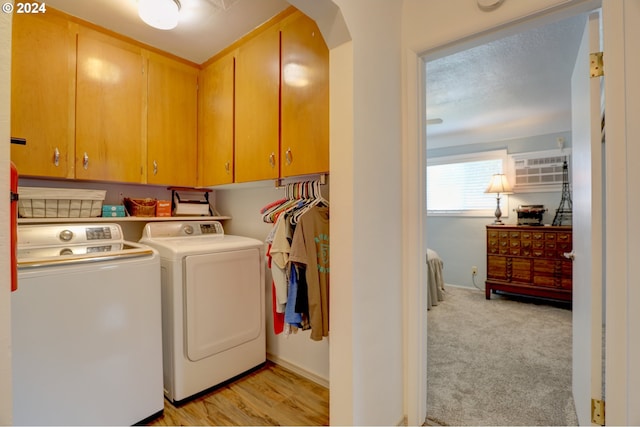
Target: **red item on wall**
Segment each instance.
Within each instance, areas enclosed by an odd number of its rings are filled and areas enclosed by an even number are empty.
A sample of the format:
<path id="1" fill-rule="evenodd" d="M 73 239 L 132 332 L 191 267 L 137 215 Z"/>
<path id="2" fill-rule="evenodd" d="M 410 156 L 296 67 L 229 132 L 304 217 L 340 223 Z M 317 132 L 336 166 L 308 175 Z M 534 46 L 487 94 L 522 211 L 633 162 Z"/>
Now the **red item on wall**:
<path id="1" fill-rule="evenodd" d="M 285 313 L 279 313 L 276 311 L 277 303 L 275 285 L 272 281 L 272 307 L 274 322 L 274 334 L 277 335 L 281 334 L 284 330 L 284 319 Z"/>
<path id="2" fill-rule="evenodd" d="M 10 177 L 10 192 L 11 204 L 10 208 L 11 224 L 10 236 L 11 242 L 11 291 L 17 291 L 17 228 L 18 194 L 18 172 L 13 162 L 11 162 L 10 169 L 11 176 Z"/>
<path id="3" fill-rule="evenodd" d="M 275 282 L 272 281 L 271 287 L 272 299 L 272 307 L 273 319 L 274 323 L 273 326 L 275 335 L 281 334 L 284 330 L 284 319 L 285 313 L 277 313 L 277 300 L 276 295 Z M 266 256 L 267 258 L 267 264 L 268 268 L 271 268 L 271 257 L 270 252 L 271 248 L 271 244 L 268 245 Z"/>

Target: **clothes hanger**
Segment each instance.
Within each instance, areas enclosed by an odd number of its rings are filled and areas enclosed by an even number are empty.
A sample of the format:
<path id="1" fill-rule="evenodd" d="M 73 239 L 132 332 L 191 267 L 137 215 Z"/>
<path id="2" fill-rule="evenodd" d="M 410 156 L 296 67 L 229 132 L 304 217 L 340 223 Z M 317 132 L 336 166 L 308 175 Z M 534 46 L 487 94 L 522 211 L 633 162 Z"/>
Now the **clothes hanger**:
<path id="1" fill-rule="evenodd" d="M 285 188 L 285 193 L 287 200 L 282 204 L 275 207 L 274 209 L 263 215 L 263 221 L 270 223 L 275 223 L 279 215 L 290 212 L 293 209 L 300 203 L 300 192 L 298 183 L 291 184 L 287 184 Z"/>
<path id="2" fill-rule="evenodd" d="M 270 223 L 275 222 L 275 213 L 289 205 L 292 199 L 292 189 L 290 184 L 285 186 L 285 197 L 275 202 L 270 203 L 261 210 L 263 222 Z"/>
<path id="3" fill-rule="evenodd" d="M 296 213 L 300 209 L 304 208 L 310 201 L 309 196 L 309 191 L 308 182 L 300 182 L 296 184 L 296 188 L 298 193 L 297 203 L 284 212 L 289 215 L 288 219 L 291 225 L 296 225 L 294 218 L 296 217 Z"/>
<path id="4" fill-rule="evenodd" d="M 312 207 L 322 205 L 329 207 L 329 202 L 322 196 L 320 188 L 320 183 L 318 180 L 309 183 L 311 190 L 310 192 L 312 196 L 311 198 L 307 199 L 307 203 L 295 212 L 290 219 L 290 223 L 293 225 L 297 224 L 301 216 L 308 212 Z"/>

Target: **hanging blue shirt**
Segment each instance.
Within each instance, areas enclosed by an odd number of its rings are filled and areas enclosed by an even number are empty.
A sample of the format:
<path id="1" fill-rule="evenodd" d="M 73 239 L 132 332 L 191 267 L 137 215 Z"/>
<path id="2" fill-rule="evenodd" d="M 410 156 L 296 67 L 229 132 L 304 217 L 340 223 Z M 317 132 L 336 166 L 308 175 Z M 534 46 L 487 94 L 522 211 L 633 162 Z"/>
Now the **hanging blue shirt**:
<path id="1" fill-rule="evenodd" d="M 297 267 L 292 264 L 290 273 L 286 307 L 285 308 L 285 323 L 295 326 L 302 329 L 302 315 L 296 312 L 295 308 L 298 289 L 298 274 Z"/>

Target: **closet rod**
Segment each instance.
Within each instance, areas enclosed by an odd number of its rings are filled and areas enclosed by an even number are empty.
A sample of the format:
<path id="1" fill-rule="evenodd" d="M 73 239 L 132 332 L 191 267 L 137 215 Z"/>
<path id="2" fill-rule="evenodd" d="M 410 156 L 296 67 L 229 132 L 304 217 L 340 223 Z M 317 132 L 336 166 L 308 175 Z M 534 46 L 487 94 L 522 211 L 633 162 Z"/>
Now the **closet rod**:
<path id="1" fill-rule="evenodd" d="M 304 176 L 306 177 L 298 177 L 301 178 L 298 182 L 294 178 L 279 178 L 275 180 L 275 187 L 277 188 L 281 188 L 287 185 L 283 182 L 286 180 L 288 181 L 287 183 L 292 183 L 299 182 L 308 181 L 310 180 L 308 176 Z M 325 185 L 326 184 L 326 180 L 327 174 L 319 174 L 319 181 L 321 185 Z M 292 181 L 290 182 L 289 181 L 290 179 Z"/>

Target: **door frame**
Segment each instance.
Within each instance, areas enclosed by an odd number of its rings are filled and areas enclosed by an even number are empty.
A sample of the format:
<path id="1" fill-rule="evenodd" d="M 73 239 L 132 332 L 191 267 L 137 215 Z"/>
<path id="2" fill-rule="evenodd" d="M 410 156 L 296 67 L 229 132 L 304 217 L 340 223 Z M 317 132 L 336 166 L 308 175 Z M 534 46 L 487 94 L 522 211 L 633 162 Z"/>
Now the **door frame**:
<path id="1" fill-rule="evenodd" d="M 418 249 L 419 257 L 405 257 L 405 268 L 407 283 L 413 283 L 406 291 L 407 311 L 405 330 L 407 334 L 407 376 L 406 387 L 408 424 L 424 423 L 426 416 L 427 351 L 426 338 L 428 330 L 426 303 L 426 293 L 423 289 L 426 278 L 426 253 L 428 238 L 426 231 L 426 151 L 428 142 L 426 136 L 426 95 L 424 85 L 425 78 L 424 71 L 426 61 L 433 59 L 539 26 L 549 22 L 592 11 L 602 7 L 601 0 L 587 0 L 574 4 L 563 4 L 493 28 L 437 46 L 424 52 L 409 52 L 406 59 L 407 94 L 418 93 L 417 99 L 407 95 L 407 102 L 418 101 L 417 109 L 410 106 L 406 107 L 408 123 L 417 123 L 417 129 L 409 129 L 407 135 L 410 141 L 418 141 L 417 147 L 405 147 L 404 152 L 405 164 L 409 166 L 405 170 L 405 211 L 409 212 L 408 225 L 404 234 L 406 253 Z M 416 242 L 412 235 L 419 236 L 420 243 Z M 413 378 L 420 378 L 419 383 L 414 382 Z M 608 167 L 604 172 L 606 176 L 610 171 Z M 613 388 L 618 385 L 608 382 Z M 607 207 L 612 206 L 607 199 Z M 603 258 L 603 266 L 608 261 Z"/>
<path id="2" fill-rule="evenodd" d="M 572 391 L 579 424 L 589 424 L 591 419 L 591 398 L 602 400 L 603 379 L 602 372 L 602 334 L 604 299 L 603 262 L 604 258 L 603 185 L 604 174 L 602 166 L 604 155 L 602 148 L 601 126 L 603 87 L 604 79 L 600 77 L 590 77 L 590 53 L 601 51 L 600 29 L 602 25 L 601 10 L 595 10 L 587 15 L 581 36 L 581 41 L 571 77 L 572 155 L 571 159 L 572 169 L 575 173 L 572 181 L 573 193 L 573 252 L 575 256 L 573 263 L 573 277 L 572 346 L 573 362 Z"/>
<path id="3" fill-rule="evenodd" d="M 605 64 L 605 99 L 606 121 L 605 164 L 605 230 L 605 318 L 606 328 L 605 361 L 606 425 L 636 425 L 640 423 L 640 406 L 634 403 L 640 400 L 640 365 L 634 362 L 640 358 L 640 337 L 634 331 L 640 323 L 640 312 L 631 305 L 640 299 L 640 282 L 636 279 L 640 273 L 640 223 L 636 220 L 640 202 L 640 194 L 635 190 L 640 182 L 640 171 L 636 164 L 640 154 L 640 123 L 634 119 L 640 112 L 640 81 L 636 76 L 640 75 L 640 59 L 637 54 L 640 44 L 640 3 L 635 0 L 603 1 L 603 13 Z"/>

